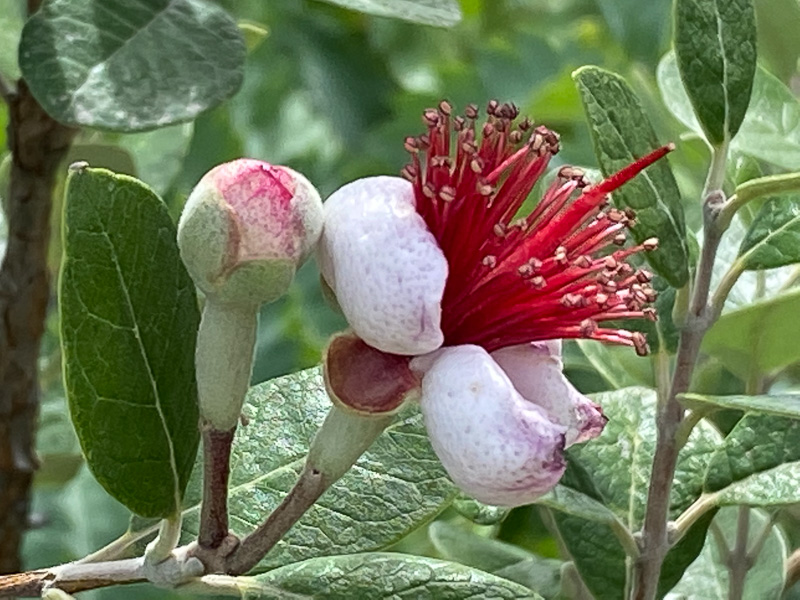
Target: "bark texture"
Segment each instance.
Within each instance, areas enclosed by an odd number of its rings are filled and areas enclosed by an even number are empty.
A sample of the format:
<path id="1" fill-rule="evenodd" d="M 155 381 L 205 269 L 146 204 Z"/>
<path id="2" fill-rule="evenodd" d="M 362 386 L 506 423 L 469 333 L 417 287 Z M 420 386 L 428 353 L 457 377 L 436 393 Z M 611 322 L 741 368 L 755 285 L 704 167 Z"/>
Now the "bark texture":
<path id="1" fill-rule="evenodd" d="M 21 570 L 19 555 L 20 544 L 27 525 L 31 482 L 37 464 L 34 447 L 39 392 L 37 373 L 37 364 L 49 298 L 49 278 L 47 261 L 52 193 L 58 168 L 76 131 L 58 123 L 48 116 L 30 93 L 24 81 L 20 81 L 16 92 L 8 98 L 9 113 L 8 142 L 12 155 L 9 191 L 4 196 L 4 210 L 8 227 L 7 250 L 0 269 L 0 573 L 11 573 Z"/>

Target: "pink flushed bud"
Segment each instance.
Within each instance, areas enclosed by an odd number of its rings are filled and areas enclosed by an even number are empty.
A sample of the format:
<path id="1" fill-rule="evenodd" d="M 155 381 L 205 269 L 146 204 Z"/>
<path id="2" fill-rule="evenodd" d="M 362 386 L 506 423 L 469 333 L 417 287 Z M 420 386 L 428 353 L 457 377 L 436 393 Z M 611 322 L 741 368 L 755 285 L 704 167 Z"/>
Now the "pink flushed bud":
<path id="1" fill-rule="evenodd" d="M 215 167 L 202 178 L 188 198 L 178 226 L 178 240 L 182 258 L 197 286 L 208 296 L 219 302 L 241 304 L 259 304 L 277 299 L 287 291 L 297 269 L 307 258 L 320 236 L 323 223 L 322 203 L 317 190 L 304 176 L 291 169 L 251 159 L 240 159 Z"/>

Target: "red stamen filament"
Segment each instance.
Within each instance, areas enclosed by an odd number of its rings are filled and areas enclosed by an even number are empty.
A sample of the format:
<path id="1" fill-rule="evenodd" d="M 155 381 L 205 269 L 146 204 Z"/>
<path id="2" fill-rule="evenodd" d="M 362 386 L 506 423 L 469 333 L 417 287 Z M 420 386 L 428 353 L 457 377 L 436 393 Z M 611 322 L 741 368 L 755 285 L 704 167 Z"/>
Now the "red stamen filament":
<path id="1" fill-rule="evenodd" d="M 442 304 L 442 325 L 446 345 L 473 343 L 490 351 L 510 345 L 557 338 L 587 338 L 631 346 L 640 354 L 648 352 L 644 335 L 621 328 L 600 328 L 598 322 L 635 318 L 655 319 L 655 311 L 647 305 L 656 297 L 648 283 L 653 277 L 645 271 L 636 271 L 625 262 L 631 255 L 657 247 L 656 239 L 608 253 L 608 249 L 625 243 L 625 231 L 633 225 L 633 212 L 606 207 L 607 196 L 674 148 L 667 145 L 640 159 L 596 185 L 589 186 L 581 170 L 564 166 L 539 203 L 526 218 L 512 221 L 559 146 L 558 135 L 540 126 L 529 133 L 530 122 L 525 120 L 513 127 L 518 112 L 515 106 L 490 102 L 480 142 L 476 142 L 475 123 L 477 108 L 468 106 L 464 117 L 451 118 L 451 107 L 445 102 L 423 114 L 428 134 L 405 140 L 412 162 L 402 172 L 413 184 L 417 208 L 448 259 L 449 273 Z M 451 136 L 456 154 L 451 157 Z"/>

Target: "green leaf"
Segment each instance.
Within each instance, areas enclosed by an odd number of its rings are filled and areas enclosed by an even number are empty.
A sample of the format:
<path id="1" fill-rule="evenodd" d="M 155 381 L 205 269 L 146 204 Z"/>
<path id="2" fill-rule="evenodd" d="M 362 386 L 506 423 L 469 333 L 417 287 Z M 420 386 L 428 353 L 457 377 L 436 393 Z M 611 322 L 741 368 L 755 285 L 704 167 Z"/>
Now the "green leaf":
<path id="1" fill-rule="evenodd" d="M 573 75 L 584 105 L 593 139 L 595 152 L 603 174 L 608 176 L 651 151 L 660 145 L 653 129 L 637 97 L 621 76 L 592 66 L 579 68 Z M 614 202 L 618 206 L 634 208 L 637 215 L 637 225 L 631 230 L 638 243 L 655 235 L 661 243 L 656 251 L 647 253 L 647 258 L 655 270 L 673 286 L 680 289 L 688 279 L 688 253 L 683 211 L 680 200 L 680 193 L 667 161 L 662 159 L 612 194 Z"/>
<path id="2" fill-rule="evenodd" d="M 481 525 L 494 525 L 503 521 L 511 509 L 507 507 L 503 507 L 487 505 L 465 495 L 466 494 L 460 493 L 453 502 L 453 508 L 462 516 L 476 524 Z"/>
<path id="3" fill-rule="evenodd" d="M 765 395 L 755 396 L 740 395 L 728 396 L 713 396 L 690 393 L 681 395 L 681 402 L 690 407 L 698 407 L 702 409 L 708 407 L 737 410 L 800 419 L 800 394 Z"/>
<path id="4" fill-rule="evenodd" d="M 770 269 L 800 262 L 800 195 L 793 194 L 770 198 L 758 212 L 741 245 L 739 253 L 745 269 L 752 270 Z"/>
<path id="5" fill-rule="evenodd" d="M 800 305 L 800 289 L 796 289 L 724 314 L 707 333 L 703 341 L 702 350 L 718 359 L 730 370 L 745 380 L 752 372 L 767 374 L 777 371 L 800 360 L 800 344 L 796 344 L 800 336 L 800 320 L 796 319 Z"/>
<path id="6" fill-rule="evenodd" d="M 287 597 L 288 593 L 329 600 L 350 600 L 360 598 L 374 600 L 404 598 L 435 598 L 439 600 L 472 600 L 476 598 L 541 600 L 541 597 L 525 587 L 505 579 L 463 565 L 411 555 L 382 553 L 365 554 L 312 559 L 296 564 L 287 565 L 256 578 L 259 582 L 270 587 L 264 595 L 256 594 L 244 596 L 249 600 L 268 600 Z"/>
<path id="7" fill-rule="evenodd" d="M 209 0 L 143 0 L 134 4 L 123 0 L 50 0 L 25 24 L 20 44 L 20 68 L 33 94 L 47 112 L 60 122 L 121 131 L 139 131 L 190 120 L 234 94 L 242 82 L 245 47 L 237 25 L 226 12 Z"/>
<path id="8" fill-rule="evenodd" d="M 718 145 L 733 138 L 740 128 L 749 104 L 756 66 L 756 36 L 755 13 L 751 0 L 677 0 L 675 4 L 675 35 L 674 42 L 679 70 L 695 112 L 710 142 Z"/>
<path id="9" fill-rule="evenodd" d="M 769 524 L 769 517 L 759 510 L 751 510 L 749 518 L 748 541 L 748 548 L 752 549 L 766 527 L 771 527 L 761 551 L 755 556 L 754 563 L 747 572 L 742 596 L 742 600 L 776 600 L 780 598 L 784 579 L 783 566 L 788 553 L 787 543 L 780 529 Z M 720 548 L 717 537 L 709 535 L 700 556 L 686 571 L 680 581 L 667 596 L 668 600 L 683 600 L 697 598 L 705 600 L 729 600 L 730 579 L 729 570 L 725 562 L 724 553 Z M 722 508 L 715 518 L 713 526 L 718 528 L 727 548 L 734 547 L 736 537 L 738 517 L 738 508 Z"/>
<path id="10" fill-rule="evenodd" d="M 768 471 L 785 463 L 797 463 L 800 459 L 800 421 L 792 418 L 757 414 L 746 414 L 734 427 L 714 454 L 708 467 L 704 489 L 709 492 L 715 492 L 747 478 L 754 474 Z"/>
<path id="11" fill-rule="evenodd" d="M 83 463 L 80 446 L 68 414 L 66 399 L 62 395 L 50 394 L 44 398 L 40 405 L 38 425 L 36 439 L 36 450 L 40 463 L 35 475 L 35 485 L 40 486 L 62 486 L 77 475 Z"/>
<path id="12" fill-rule="evenodd" d="M 480 569 L 516 582 L 526 586 L 540 594 L 546 599 L 557 598 L 560 590 L 560 569 L 563 561 L 544 558 L 513 545 L 476 534 L 445 521 L 436 521 L 429 526 L 429 535 L 434 547 L 443 558 L 468 566 Z"/>
<path id="13" fill-rule="evenodd" d="M 450 504 L 458 492 L 447 477 L 429 443 L 418 411 L 410 407 L 377 440 L 351 470 L 314 505 L 256 568 L 261 571 L 312 557 L 370 551 L 385 548 L 428 521 Z M 240 536 L 255 528 L 280 502 L 296 481 L 312 439 L 331 406 L 319 368 L 314 368 L 270 381 L 251 388 L 244 411 L 250 423 L 238 429 L 231 459 L 229 506 L 232 531 Z M 185 533 L 197 535 L 202 469 L 198 468 L 189 486 L 184 517 Z"/>
<path id="14" fill-rule="evenodd" d="M 609 420 L 603 433 L 596 439 L 570 449 L 570 467 L 577 466 L 584 479 L 591 478 L 584 484 L 574 477 L 569 486 L 586 494 L 605 506 L 630 531 L 638 531 L 642 525 L 656 439 L 656 392 L 645 388 L 628 388 L 596 395 L 592 398 L 600 404 Z M 624 598 L 626 553 L 608 524 L 561 513 L 555 513 L 559 530 L 582 577 L 597 600 Z M 706 468 L 711 456 L 720 441 L 719 433 L 709 424 L 702 422 L 693 431 L 679 457 L 670 502 L 670 518 L 675 518 L 701 495 Z M 674 549 L 667 557 L 668 575 L 676 580 L 700 550 L 701 544 L 688 544 Z"/>
<path id="15" fill-rule="evenodd" d="M 637 385 L 654 385 L 651 363 L 649 359 L 638 356 L 628 348 L 606 345 L 593 340 L 578 340 L 577 344 L 589 362 L 608 383 L 611 389 L 617 389 Z"/>
<path id="16" fill-rule="evenodd" d="M 757 67 L 750 104 L 738 134 L 731 143 L 731 152 L 743 154 L 771 163 L 786 170 L 795 170 L 800 162 L 800 102 L 786 85 L 762 68 Z M 676 118 L 693 131 L 701 133 L 702 129 L 693 113 L 691 104 L 681 81 L 674 52 L 669 52 L 662 58 L 657 71 L 658 86 L 665 103 Z"/>
<path id="17" fill-rule="evenodd" d="M 194 130 L 194 123 L 185 123 L 169 127 L 165 127 L 147 132 L 119 136 L 119 145 L 131 154 L 137 171 L 137 176 L 154 189 L 158 194 L 165 194 L 183 167 L 183 161 L 189 149 Z"/>
<path id="18" fill-rule="evenodd" d="M 17 57 L 20 37 L 25 19 L 25 6 L 23 0 L 4 0 L 3 9 L 0 13 L 0 75 L 12 80 L 18 79 L 20 75 Z"/>
<path id="19" fill-rule="evenodd" d="M 537 504 L 554 509 L 562 513 L 578 517 L 590 521 L 611 525 L 620 521 L 614 513 L 599 501 L 586 494 L 565 485 L 559 485 L 536 501 Z"/>
<path id="20" fill-rule="evenodd" d="M 150 517 L 168 516 L 178 510 L 195 458 L 199 439 L 194 360 L 195 337 L 200 317 L 193 284 L 179 258 L 175 228 L 160 198 L 137 180 L 101 169 L 77 168 L 68 177 L 64 219 L 64 256 L 59 293 L 65 384 L 73 422 L 91 471 L 109 493 L 137 514 Z"/>
<path id="21" fill-rule="evenodd" d="M 797 69 L 797 62 L 800 57 L 800 38 L 794 33 L 800 29 L 800 2 L 796 0 L 755 0 L 756 18 L 758 25 L 758 48 L 759 60 L 765 63 L 771 71 L 783 81 L 789 81 Z"/>
<path id="22" fill-rule="evenodd" d="M 661 1 L 643 3 L 638 0 L 595 0 L 610 30 L 626 51 L 627 55 L 645 64 L 653 64 L 657 59 L 668 31 L 664 24 L 669 21 L 670 3 Z"/>
<path id="23" fill-rule="evenodd" d="M 451 27 L 458 23 L 462 17 L 460 6 L 456 0 L 324 0 L 327 2 L 353 10 L 382 17 L 390 17 L 423 24 L 444 27 Z"/>
<path id="24" fill-rule="evenodd" d="M 722 506 L 731 505 L 767 506 L 795 504 L 800 502 L 800 460 L 781 464 L 771 469 L 759 472 L 744 478 L 720 490 L 717 497 L 717 504 Z"/>

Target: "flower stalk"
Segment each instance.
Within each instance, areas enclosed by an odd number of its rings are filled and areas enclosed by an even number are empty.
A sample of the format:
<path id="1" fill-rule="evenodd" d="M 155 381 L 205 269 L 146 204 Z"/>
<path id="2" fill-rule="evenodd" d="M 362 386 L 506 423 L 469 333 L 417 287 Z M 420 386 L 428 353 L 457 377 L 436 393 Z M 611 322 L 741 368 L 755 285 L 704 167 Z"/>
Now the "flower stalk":
<path id="1" fill-rule="evenodd" d="M 692 294 L 685 322 L 682 328 L 671 385 L 667 395 L 660 404 L 657 419 L 657 440 L 641 538 L 641 554 L 635 565 L 631 598 L 638 600 L 653 600 L 656 596 L 663 562 L 674 542 L 669 535 L 669 511 L 671 491 L 681 443 L 679 437 L 689 434 L 680 430 L 685 411 L 679 400 L 679 395 L 688 392 L 704 336 L 718 316 L 712 312 L 709 301 L 712 272 L 721 239 L 728 225 L 720 220 L 726 199 L 722 190 L 727 154 L 727 143 L 714 149 L 703 197 L 704 241 L 692 288 Z"/>
<path id="2" fill-rule="evenodd" d="M 345 474 L 392 421 L 394 415 L 363 415 L 334 404 L 314 439 L 304 467 L 295 485 L 281 503 L 257 529 L 243 539 L 240 546 L 231 556 L 226 569 L 229 574 L 240 575 L 250 571 L 316 502 L 329 487 Z"/>

